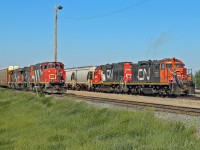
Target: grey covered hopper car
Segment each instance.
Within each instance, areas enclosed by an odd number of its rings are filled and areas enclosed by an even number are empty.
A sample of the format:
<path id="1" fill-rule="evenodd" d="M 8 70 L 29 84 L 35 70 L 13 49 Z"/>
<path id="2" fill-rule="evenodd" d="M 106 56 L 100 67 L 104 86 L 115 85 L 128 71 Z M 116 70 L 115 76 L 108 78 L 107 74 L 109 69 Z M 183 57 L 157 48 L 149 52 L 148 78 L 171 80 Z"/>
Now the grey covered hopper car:
<path id="1" fill-rule="evenodd" d="M 68 87 L 68 89 L 77 89 L 77 90 L 81 89 L 85 89 L 89 90 L 91 88 L 93 76 L 94 76 L 94 72 L 96 68 L 95 66 L 88 66 L 86 67 L 70 68 L 68 68 L 64 71 L 66 71 L 66 83 Z"/>

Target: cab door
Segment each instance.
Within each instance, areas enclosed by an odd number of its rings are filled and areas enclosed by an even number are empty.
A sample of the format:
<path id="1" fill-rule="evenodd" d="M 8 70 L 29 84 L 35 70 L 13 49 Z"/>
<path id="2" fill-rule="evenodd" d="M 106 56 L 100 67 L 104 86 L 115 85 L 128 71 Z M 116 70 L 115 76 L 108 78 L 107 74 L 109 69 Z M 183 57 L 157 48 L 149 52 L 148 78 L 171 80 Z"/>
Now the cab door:
<path id="1" fill-rule="evenodd" d="M 160 82 L 162 83 L 167 82 L 166 79 L 166 70 L 165 72 L 166 68 L 166 67 L 164 63 L 161 63 L 160 68 Z"/>

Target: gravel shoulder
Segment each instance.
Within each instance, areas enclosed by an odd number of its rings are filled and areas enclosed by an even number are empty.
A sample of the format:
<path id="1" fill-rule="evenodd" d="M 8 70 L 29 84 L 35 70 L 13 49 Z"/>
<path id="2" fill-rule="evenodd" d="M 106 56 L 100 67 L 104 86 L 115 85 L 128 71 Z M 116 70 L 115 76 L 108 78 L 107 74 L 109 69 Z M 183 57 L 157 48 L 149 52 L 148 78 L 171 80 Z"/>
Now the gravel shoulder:
<path id="1" fill-rule="evenodd" d="M 76 91 L 68 90 L 67 93 L 69 94 L 73 94 L 83 96 L 87 96 L 96 97 L 112 99 L 125 100 L 132 101 L 143 102 L 150 103 L 161 104 L 177 106 L 186 107 L 196 108 L 200 108 L 200 101 L 196 100 L 183 99 L 169 98 L 153 97 L 149 96 L 145 96 L 127 95 L 119 94 L 101 93 L 94 92 L 80 91 Z"/>

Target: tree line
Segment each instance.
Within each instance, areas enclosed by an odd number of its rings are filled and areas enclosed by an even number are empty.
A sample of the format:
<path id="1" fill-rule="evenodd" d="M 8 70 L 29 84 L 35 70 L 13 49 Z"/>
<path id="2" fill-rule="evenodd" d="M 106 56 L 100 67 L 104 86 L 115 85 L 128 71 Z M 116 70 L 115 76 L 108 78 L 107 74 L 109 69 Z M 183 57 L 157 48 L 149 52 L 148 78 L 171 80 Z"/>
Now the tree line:
<path id="1" fill-rule="evenodd" d="M 195 78 L 196 88 L 200 88 L 200 70 L 199 70 L 195 72 L 195 77 L 194 75 Z"/>

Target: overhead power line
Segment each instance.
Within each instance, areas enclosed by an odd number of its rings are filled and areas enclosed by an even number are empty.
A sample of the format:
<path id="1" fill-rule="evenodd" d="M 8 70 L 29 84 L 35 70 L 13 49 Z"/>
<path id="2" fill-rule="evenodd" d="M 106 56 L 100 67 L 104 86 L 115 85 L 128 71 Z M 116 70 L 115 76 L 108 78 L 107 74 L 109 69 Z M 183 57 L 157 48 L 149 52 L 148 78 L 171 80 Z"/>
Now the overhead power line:
<path id="1" fill-rule="evenodd" d="M 119 13 L 124 12 L 137 7 L 151 0 L 143 0 L 138 2 L 123 8 L 110 12 L 102 14 L 95 15 L 93 16 L 79 17 L 64 17 L 64 19 L 75 20 L 89 20 L 101 18 L 113 15 Z"/>

